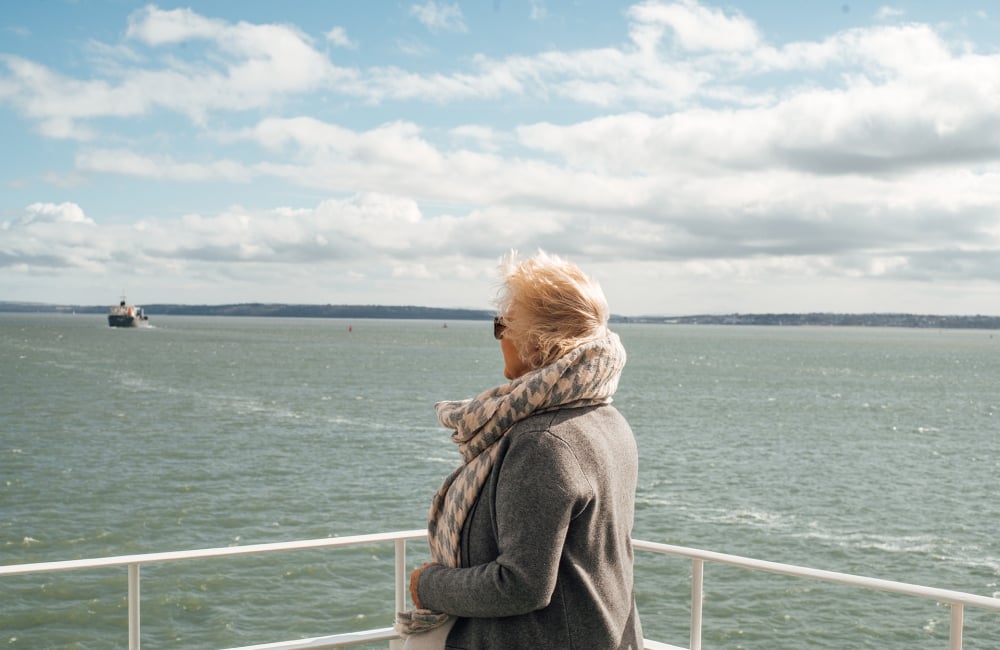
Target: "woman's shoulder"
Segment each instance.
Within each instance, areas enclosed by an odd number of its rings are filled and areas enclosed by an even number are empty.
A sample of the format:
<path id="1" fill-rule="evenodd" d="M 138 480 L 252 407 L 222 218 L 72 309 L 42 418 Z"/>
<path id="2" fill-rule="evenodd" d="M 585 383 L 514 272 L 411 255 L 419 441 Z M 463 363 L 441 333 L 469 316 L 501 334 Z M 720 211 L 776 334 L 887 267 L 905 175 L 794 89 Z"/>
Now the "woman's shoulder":
<path id="1" fill-rule="evenodd" d="M 537 412 L 515 424 L 515 428 L 522 425 L 528 427 L 569 425 L 582 425 L 591 420 L 619 419 L 623 417 L 611 403 L 570 407 L 563 407 Z"/>
<path id="2" fill-rule="evenodd" d="M 627 421 L 611 404 L 567 408 L 561 408 L 534 414 L 516 423 L 506 435 L 513 440 L 547 434 L 559 438 L 571 437 L 575 434 L 584 434 L 595 430 L 622 429 L 630 432 Z"/>

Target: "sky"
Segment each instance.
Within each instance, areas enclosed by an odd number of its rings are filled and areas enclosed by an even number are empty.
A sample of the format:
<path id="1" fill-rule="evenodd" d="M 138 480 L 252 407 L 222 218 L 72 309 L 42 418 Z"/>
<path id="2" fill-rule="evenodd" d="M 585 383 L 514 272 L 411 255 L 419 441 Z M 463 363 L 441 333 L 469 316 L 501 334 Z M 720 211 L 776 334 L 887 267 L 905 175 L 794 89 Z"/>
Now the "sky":
<path id="1" fill-rule="evenodd" d="M 117 0 L 0 1 L 0 300 L 96 306 L 117 303 L 123 293 L 134 303 L 222 304 L 252 302 L 403 305 L 491 309 L 499 285 L 498 260 L 512 249 L 529 256 L 540 249 L 575 262 L 602 285 L 613 313 L 625 316 L 794 312 L 891 312 L 1000 315 L 1000 9 L 993 1 L 800 2 L 796 1 L 602 0 L 389 0 L 374 2 L 223 0 L 146 3 Z"/>

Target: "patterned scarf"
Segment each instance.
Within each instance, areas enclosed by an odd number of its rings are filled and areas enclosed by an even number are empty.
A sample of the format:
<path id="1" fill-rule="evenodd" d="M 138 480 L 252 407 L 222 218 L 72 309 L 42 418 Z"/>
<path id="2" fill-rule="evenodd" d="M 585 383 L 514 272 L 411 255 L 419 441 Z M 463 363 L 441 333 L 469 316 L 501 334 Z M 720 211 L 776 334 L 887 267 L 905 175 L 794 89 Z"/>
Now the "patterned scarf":
<path id="1" fill-rule="evenodd" d="M 529 372 L 510 382 L 487 391 L 472 399 L 439 402 L 434 406 L 441 424 L 454 431 L 451 438 L 458 446 L 464 463 L 448 476 L 432 499 L 428 525 L 428 539 L 433 561 L 452 568 L 460 565 L 459 538 L 468 514 L 492 469 L 499 448 L 496 444 L 515 423 L 534 414 L 552 410 L 610 403 L 626 361 L 626 354 L 617 335 L 606 330 L 601 336 L 587 341 L 549 365 Z M 447 615 L 427 610 L 416 610 L 397 614 L 397 628 L 404 636 L 434 628 L 447 621 Z"/>

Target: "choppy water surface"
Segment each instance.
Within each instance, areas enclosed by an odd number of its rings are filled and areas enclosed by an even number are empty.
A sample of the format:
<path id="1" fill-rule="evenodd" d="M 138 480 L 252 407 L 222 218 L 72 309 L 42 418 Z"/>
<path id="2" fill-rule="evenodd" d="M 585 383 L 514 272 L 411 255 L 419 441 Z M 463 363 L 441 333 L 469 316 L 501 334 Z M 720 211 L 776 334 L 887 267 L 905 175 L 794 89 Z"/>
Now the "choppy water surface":
<path id="1" fill-rule="evenodd" d="M 471 396 L 501 380 L 499 351 L 486 322 L 376 321 L 155 317 L 150 329 L 114 330 L 96 316 L 0 314 L 0 565 L 281 541 L 423 527 L 429 498 L 458 457 L 433 415 L 433 401 Z M 641 453 L 636 538 L 996 596 L 1000 590 L 1000 333 L 885 329 L 693 327 L 625 324 L 616 327 L 630 355 L 616 403 L 633 425 Z M 143 648 L 217 648 L 391 625 L 392 611 L 391 545 L 343 551 L 318 551 L 151 566 L 142 570 Z M 797 650 L 803 648 L 946 649 L 949 609 L 934 603 L 710 565 L 706 566 L 705 647 Z M 108 648 L 126 645 L 125 569 L 4 578 L 0 587 L 0 644 L 13 648 Z M 638 598 L 647 637 L 681 645 L 687 642 L 690 565 L 684 560 L 639 554 Z M 965 649 L 1000 649 L 1000 615 L 966 610 Z M 409 560 L 421 561 L 419 544 Z"/>

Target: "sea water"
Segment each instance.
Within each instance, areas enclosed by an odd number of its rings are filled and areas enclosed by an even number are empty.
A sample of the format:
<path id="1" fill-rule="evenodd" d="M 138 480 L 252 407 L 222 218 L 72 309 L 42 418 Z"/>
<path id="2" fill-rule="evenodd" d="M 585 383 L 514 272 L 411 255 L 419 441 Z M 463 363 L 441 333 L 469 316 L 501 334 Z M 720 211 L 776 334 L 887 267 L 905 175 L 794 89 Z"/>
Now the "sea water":
<path id="1" fill-rule="evenodd" d="M 150 315 L 154 327 L 120 331 L 94 315 L 0 314 L 0 565 L 263 543 L 422 528 L 432 492 L 458 462 L 456 450 L 434 417 L 433 402 L 471 396 L 502 381 L 501 357 L 488 322 L 169 317 Z M 988 331 L 697 326 L 618 324 L 629 359 L 615 402 L 633 426 L 641 455 L 634 536 L 647 540 L 1000 597 L 1000 333 Z M 388 626 L 392 623 L 392 545 L 147 565 L 142 572 L 142 644 L 144 648 L 219 648 Z M 710 564 L 705 569 L 704 638 L 705 648 L 939 650 L 947 647 L 950 608 L 934 602 Z M 13 648 L 119 648 L 127 644 L 125 569 L 118 568 L 0 578 L 0 646 Z M 682 646 L 688 642 L 690 561 L 638 552 L 637 596 L 646 637 Z M 1000 649 L 1000 614 L 966 609 L 965 649 Z M 409 563 L 425 560 L 420 544 L 409 544 Z"/>

